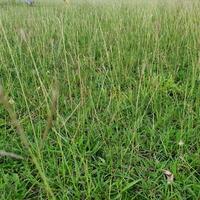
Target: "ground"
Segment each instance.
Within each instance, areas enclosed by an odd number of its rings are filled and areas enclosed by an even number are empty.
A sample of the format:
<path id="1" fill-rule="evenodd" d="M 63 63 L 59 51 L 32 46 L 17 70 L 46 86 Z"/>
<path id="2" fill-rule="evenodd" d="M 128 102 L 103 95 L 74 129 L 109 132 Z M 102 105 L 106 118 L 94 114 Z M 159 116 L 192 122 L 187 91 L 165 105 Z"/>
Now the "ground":
<path id="1" fill-rule="evenodd" d="M 0 2 L 0 80 L 3 90 L 0 88 L 0 150 L 14 153 L 24 159 L 18 159 L 8 156 L 1 156 L 0 161 L 0 196 L 2 200 L 19 199 L 136 199 L 187 199 L 196 200 L 200 199 L 200 139 L 199 135 L 200 127 L 200 3 L 194 0 L 190 1 L 183 0 L 177 1 L 118 1 L 96 1 L 71 1 L 67 6 L 62 2 L 38 2 L 32 7 L 19 3 Z M 170 183 L 164 170 L 168 170 L 174 178 Z"/>

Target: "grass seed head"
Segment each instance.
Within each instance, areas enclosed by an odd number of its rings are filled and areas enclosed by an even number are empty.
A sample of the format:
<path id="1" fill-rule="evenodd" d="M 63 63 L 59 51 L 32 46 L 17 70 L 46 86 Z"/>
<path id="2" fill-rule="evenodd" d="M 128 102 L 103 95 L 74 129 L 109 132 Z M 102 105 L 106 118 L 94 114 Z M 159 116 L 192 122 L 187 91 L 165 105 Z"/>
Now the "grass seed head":
<path id="1" fill-rule="evenodd" d="M 27 41 L 27 36 L 23 28 L 22 27 L 19 31 L 21 38 L 22 41 Z"/>

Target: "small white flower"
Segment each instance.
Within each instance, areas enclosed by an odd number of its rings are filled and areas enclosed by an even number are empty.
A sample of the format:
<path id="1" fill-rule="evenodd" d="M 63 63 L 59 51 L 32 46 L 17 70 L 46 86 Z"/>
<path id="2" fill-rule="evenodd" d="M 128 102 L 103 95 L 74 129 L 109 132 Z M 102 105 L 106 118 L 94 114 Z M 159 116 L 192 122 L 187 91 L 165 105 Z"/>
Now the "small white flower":
<path id="1" fill-rule="evenodd" d="M 180 140 L 178 144 L 179 146 L 183 146 L 184 144 L 183 140 Z"/>

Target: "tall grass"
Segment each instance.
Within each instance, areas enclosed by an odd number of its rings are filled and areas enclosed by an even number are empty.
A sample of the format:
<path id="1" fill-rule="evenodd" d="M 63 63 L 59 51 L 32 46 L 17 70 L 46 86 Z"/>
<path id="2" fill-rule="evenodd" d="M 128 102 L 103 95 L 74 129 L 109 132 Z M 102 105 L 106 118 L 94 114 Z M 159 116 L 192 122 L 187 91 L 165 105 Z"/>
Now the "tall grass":
<path id="1" fill-rule="evenodd" d="M 0 199 L 200 199 L 199 175 L 200 171 L 199 149 L 200 141 L 199 136 L 200 108 L 200 60 L 199 56 L 200 48 L 200 3 L 194 0 L 190 1 L 183 0 L 179 1 L 107 1 L 104 5 L 103 1 L 72 1 L 67 6 L 62 3 L 38 3 L 33 7 L 28 7 L 23 4 L 0 4 L 0 79 L 4 92 L 0 94 L 1 101 L 0 112 L 0 149 L 3 155 L 0 159 Z M 172 184 L 168 184 L 162 170 L 169 170 L 175 177 Z M 22 142 L 25 138 L 28 147 Z M 18 126 L 24 130 L 19 130 Z"/>

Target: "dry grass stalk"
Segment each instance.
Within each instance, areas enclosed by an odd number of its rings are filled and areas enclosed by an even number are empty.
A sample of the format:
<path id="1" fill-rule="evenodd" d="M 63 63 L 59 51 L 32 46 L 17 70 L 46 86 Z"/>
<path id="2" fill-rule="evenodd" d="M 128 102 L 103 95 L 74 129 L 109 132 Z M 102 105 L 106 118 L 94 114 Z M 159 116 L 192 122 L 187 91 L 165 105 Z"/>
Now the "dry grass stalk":
<path id="1" fill-rule="evenodd" d="M 56 80 L 54 87 L 52 89 L 52 101 L 49 113 L 48 114 L 47 120 L 47 124 L 43 134 L 42 136 L 41 147 L 40 145 L 41 149 L 45 143 L 45 142 L 47 139 L 49 130 L 52 128 L 54 119 L 56 115 L 57 104 L 58 100 L 59 93 L 58 84 Z"/>
<path id="2" fill-rule="evenodd" d="M 21 156 L 11 152 L 7 152 L 3 150 L 0 150 L 0 157 L 8 157 L 19 160 L 25 159 Z"/>
<path id="3" fill-rule="evenodd" d="M 17 116 L 12 107 L 12 106 L 9 101 L 9 99 L 4 93 L 3 88 L 0 84 L 0 104 L 2 104 L 9 114 L 11 121 L 11 122 L 16 129 L 16 130 L 20 137 L 22 143 L 28 150 L 29 148 L 29 143 L 24 132 L 23 128 L 20 124 L 17 118 Z"/>
<path id="4" fill-rule="evenodd" d="M 8 97 L 4 94 L 3 89 L 3 88 L 0 83 L 0 104 L 2 104 L 9 114 L 12 124 L 15 126 L 16 130 L 19 135 L 23 146 L 26 148 L 30 155 L 32 159 L 32 160 L 36 167 L 43 180 L 46 187 L 46 191 L 49 197 L 51 197 L 51 199 L 55 199 L 54 195 L 44 173 L 43 172 L 37 160 L 37 159 L 33 153 L 30 146 L 27 138 L 24 132 L 24 130 L 22 126 L 20 124 L 17 118 L 17 116 L 14 110 L 9 102 L 9 101 Z M 5 155 L 13 156 L 13 154 L 9 153 L 1 152 Z M 16 155 L 14 155 L 15 157 L 16 159 Z"/>

